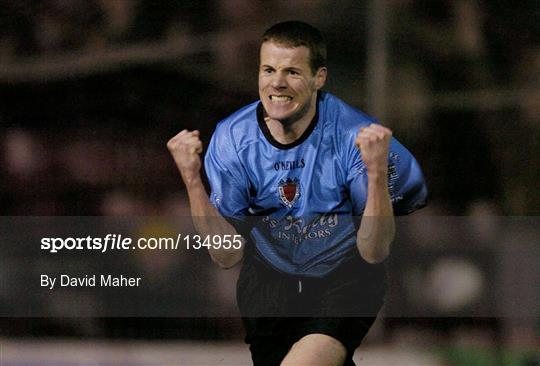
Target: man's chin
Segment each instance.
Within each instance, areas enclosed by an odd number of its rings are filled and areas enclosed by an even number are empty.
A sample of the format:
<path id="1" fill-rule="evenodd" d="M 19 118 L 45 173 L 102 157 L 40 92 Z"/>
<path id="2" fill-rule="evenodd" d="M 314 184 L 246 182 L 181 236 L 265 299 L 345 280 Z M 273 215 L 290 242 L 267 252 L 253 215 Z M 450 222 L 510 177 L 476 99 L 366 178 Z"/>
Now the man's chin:
<path id="1" fill-rule="evenodd" d="M 269 107 L 271 108 L 266 109 L 266 115 L 269 119 L 280 121 L 289 119 L 295 114 L 290 111 L 278 111 L 277 112 L 275 108 Z"/>
<path id="2" fill-rule="evenodd" d="M 290 119 L 291 115 L 291 113 L 270 113 L 266 115 L 271 118 L 269 119 L 281 121 Z"/>
<path id="3" fill-rule="evenodd" d="M 277 115 L 274 117 L 270 117 L 271 120 L 274 120 L 280 123 L 285 126 L 286 125 L 291 125 L 298 120 L 294 115 L 289 114 L 287 115 Z"/>

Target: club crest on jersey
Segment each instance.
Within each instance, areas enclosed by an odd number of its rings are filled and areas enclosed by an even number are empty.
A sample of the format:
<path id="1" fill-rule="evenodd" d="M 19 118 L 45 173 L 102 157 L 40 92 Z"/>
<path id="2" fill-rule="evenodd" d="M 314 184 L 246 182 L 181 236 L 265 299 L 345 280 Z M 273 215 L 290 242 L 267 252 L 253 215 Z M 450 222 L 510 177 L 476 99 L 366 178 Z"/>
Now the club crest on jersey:
<path id="1" fill-rule="evenodd" d="M 285 180 L 281 180 L 279 183 L 279 192 L 280 198 L 283 204 L 289 208 L 291 208 L 296 201 L 297 201 L 300 196 L 300 186 L 299 182 L 297 178 L 288 178 Z"/>

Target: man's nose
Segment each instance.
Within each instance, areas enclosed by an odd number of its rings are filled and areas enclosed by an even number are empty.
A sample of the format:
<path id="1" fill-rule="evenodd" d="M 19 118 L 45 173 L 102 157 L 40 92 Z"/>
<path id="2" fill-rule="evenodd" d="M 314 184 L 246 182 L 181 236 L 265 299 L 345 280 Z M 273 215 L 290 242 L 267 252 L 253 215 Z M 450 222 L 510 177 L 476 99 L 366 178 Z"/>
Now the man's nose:
<path id="1" fill-rule="evenodd" d="M 272 87 L 281 89 L 287 87 L 286 79 L 284 74 L 280 72 L 275 72 L 277 73 L 274 73 L 271 83 Z"/>

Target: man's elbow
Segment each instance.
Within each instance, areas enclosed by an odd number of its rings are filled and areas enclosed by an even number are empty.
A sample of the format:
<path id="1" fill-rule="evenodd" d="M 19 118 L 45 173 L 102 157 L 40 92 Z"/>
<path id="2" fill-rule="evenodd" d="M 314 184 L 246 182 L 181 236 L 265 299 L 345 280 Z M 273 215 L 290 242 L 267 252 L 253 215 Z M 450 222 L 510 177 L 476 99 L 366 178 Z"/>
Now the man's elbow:
<path id="1" fill-rule="evenodd" d="M 211 257 L 214 262 L 222 269 L 229 269 L 233 267 L 238 263 L 240 262 L 243 256 L 243 253 L 239 252 L 240 253 L 234 253 L 227 255 L 223 256 L 219 256 L 213 255 L 211 252 Z"/>
<path id="2" fill-rule="evenodd" d="M 376 247 L 365 245 L 359 245 L 358 248 L 361 256 L 367 263 L 372 264 L 377 264 L 382 262 L 389 256 L 390 250 L 390 242 L 387 245 Z"/>
<path id="3" fill-rule="evenodd" d="M 378 264 L 382 262 L 387 258 L 389 253 L 388 252 L 382 253 L 376 252 L 378 253 L 361 253 L 362 258 L 368 263 L 371 264 Z"/>
<path id="4" fill-rule="evenodd" d="M 218 265 L 220 268 L 225 270 L 233 268 L 240 260 L 236 260 L 234 261 L 215 261 Z"/>

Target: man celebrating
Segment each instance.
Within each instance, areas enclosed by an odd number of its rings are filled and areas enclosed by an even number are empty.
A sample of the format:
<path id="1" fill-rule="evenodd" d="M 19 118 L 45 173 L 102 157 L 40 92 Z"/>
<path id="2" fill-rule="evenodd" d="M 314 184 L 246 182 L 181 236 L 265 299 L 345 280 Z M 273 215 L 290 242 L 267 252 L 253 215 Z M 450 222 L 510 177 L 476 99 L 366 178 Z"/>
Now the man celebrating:
<path id="1" fill-rule="evenodd" d="M 206 192 L 200 175 L 202 146 L 198 131 L 182 131 L 167 143 L 187 188 L 194 224 L 201 235 L 242 234 L 245 242 L 241 249 L 209 248 L 211 257 L 223 268 L 230 268 L 244 258 L 237 286 L 237 297 L 254 365 L 353 365 L 352 356 L 371 326 L 383 302 L 385 288 L 383 260 L 388 256 L 395 229 L 394 214 L 407 214 L 425 205 L 427 193 L 421 171 L 413 156 L 392 136 L 391 131 L 329 93 L 321 91 L 327 76 L 325 44 L 319 31 L 306 23 L 291 21 L 274 25 L 263 34 L 260 52 L 259 85 L 260 100 L 241 109 L 218 124 L 205 156 L 205 168 L 212 190 L 210 198 Z"/>

